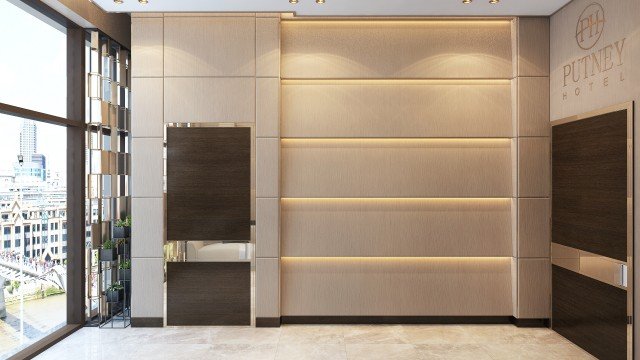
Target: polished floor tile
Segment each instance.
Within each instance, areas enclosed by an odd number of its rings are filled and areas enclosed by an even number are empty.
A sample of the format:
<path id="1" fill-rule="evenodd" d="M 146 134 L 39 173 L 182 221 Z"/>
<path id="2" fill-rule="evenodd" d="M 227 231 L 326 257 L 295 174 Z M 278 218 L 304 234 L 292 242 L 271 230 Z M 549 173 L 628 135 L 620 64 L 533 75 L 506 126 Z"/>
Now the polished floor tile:
<path id="1" fill-rule="evenodd" d="M 115 353 L 118 359 L 195 359 L 308 360 L 354 360 L 369 359 L 399 360 L 460 359 L 485 360 L 519 359 L 564 360 L 594 359 L 593 357 L 551 330 L 538 328 L 517 328 L 511 325 L 289 325 L 278 328 L 228 327 L 179 327 L 111 329 L 83 328 L 40 355 L 36 359 L 87 359 L 92 360 L 113 359 Z"/>

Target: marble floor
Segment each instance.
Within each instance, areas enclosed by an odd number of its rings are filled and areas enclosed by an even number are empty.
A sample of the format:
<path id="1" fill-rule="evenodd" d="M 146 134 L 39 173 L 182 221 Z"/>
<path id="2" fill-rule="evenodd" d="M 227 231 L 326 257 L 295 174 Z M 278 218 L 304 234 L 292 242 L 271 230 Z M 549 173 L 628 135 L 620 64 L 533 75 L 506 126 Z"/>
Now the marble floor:
<path id="1" fill-rule="evenodd" d="M 272 359 L 327 359 L 334 360 L 385 359 L 465 359 L 482 360 L 523 359 L 595 359 L 551 330 L 539 328 L 517 328 L 510 325 L 300 325 L 277 328 L 230 327 L 180 327 L 111 329 L 83 328 L 36 358 L 40 360 L 49 359 L 246 359 L 254 360 Z"/>

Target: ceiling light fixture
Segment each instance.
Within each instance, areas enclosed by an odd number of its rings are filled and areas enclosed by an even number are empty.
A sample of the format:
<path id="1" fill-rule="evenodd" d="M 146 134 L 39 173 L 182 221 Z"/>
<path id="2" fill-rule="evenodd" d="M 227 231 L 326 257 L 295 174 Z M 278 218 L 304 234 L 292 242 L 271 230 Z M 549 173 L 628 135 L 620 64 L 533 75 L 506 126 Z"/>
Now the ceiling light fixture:
<path id="1" fill-rule="evenodd" d="M 500 0 L 489 0 L 489 3 L 492 4 L 498 4 Z"/>
<path id="2" fill-rule="evenodd" d="M 138 0 L 140 4 L 144 5 L 148 4 L 148 0 Z"/>
<path id="3" fill-rule="evenodd" d="M 464 4 L 468 4 L 472 3 L 473 0 L 462 0 L 463 5 Z"/>
<path id="4" fill-rule="evenodd" d="M 325 0 L 316 0 L 316 3 L 319 4 L 324 4 L 325 2 Z"/>
<path id="5" fill-rule="evenodd" d="M 298 0 L 290 0 L 288 1 L 292 4 L 297 4 L 298 2 Z"/>
<path id="6" fill-rule="evenodd" d="M 114 3 L 118 4 L 122 4 L 123 2 L 123 0 L 114 0 Z"/>

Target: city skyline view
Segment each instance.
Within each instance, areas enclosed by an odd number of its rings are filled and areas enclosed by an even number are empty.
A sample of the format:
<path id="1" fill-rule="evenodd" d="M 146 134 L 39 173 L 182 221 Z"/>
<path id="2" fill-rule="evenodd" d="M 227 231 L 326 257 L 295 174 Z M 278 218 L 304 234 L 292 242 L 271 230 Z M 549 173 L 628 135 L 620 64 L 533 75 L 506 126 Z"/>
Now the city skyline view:
<path id="1" fill-rule="evenodd" d="M 66 129 L 62 127 L 54 126 L 47 124 L 35 122 L 36 130 L 36 153 L 46 156 L 47 169 L 58 172 L 64 177 L 66 176 Z M 14 165 L 17 163 L 20 152 L 20 136 L 22 125 L 24 120 L 15 118 L 5 115 L 0 115 L 0 131 L 3 135 L 3 140 L 0 144 L 0 176 L 5 175 L 14 171 Z"/>
<path id="2" fill-rule="evenodd" d="M 67 236 L 66 212 L 67 128 L 62 126 L 0 114 L 0 356 L 0 360 L 47 335 L 65 323 Z M 11 49 L 11 56 L 5 56 L 0 64 L 0 102 L 35 111 L 61 117 L 67 117 L 66 74 L 66 29 L 41 16 L 36 15 L 20 2 L 0 0 L 0 24 L 4 27 L 18 29 L 22 35 L 20 39 L 14 36 L 14 32 L 0 31 L 0 42 Z M 23 157 L 23 165 L 18 164 L 18 154 Z"/>

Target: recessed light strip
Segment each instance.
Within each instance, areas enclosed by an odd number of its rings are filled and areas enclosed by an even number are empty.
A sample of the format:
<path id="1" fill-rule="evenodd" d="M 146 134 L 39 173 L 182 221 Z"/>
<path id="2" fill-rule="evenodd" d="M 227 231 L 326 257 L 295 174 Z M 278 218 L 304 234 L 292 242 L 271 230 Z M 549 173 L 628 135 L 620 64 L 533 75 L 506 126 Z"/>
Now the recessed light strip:
<path id="1" fill-rule="evenodd" d="M 281 85 L 511 85 L 510 79 L 437 79 L 396 79 L 398 78 L 388 79 L 289 79 L 285 78 L 281 80 Z"/>
<path id="2" fill-rule="evenodd" d="M 511 138 L 281 138 L 281 147 L 286 148 L 390 148 L 494 148 L 507 148 L 511 146 Z"/>
<path id="3" fill-rule="evenodd" d="M 280 258 L 283 261 L 317 261 L 324 262 L 328 261 L 351 262 L 371 262 L 388 261 L 395 262 L 399 261 L 420 262 L 458 262 L 462 261 L 469 262 L 488 261 L 486 262 L 498 261 L 511 262 L 511 257 L 502 257 L 494 256 L 480 257 L 476 256 L 472 257 L 432 257 L 434 256 L 428 257 L 325 257 L 321 256 L 317 257 L 292 257 L 284 256 Z"/>
<path id="4" fill-rule="evenodd" d="M 372 197 L 346 197 L 342 198 L 330 197 L 282 197 L 280 201 L 287 202 L 384 202 L 395 203 L 402 202 L 425 203 L 462 203 L 475 202 L 498 203 L 511 203 L 512 197 L 440 197 Z"/>

